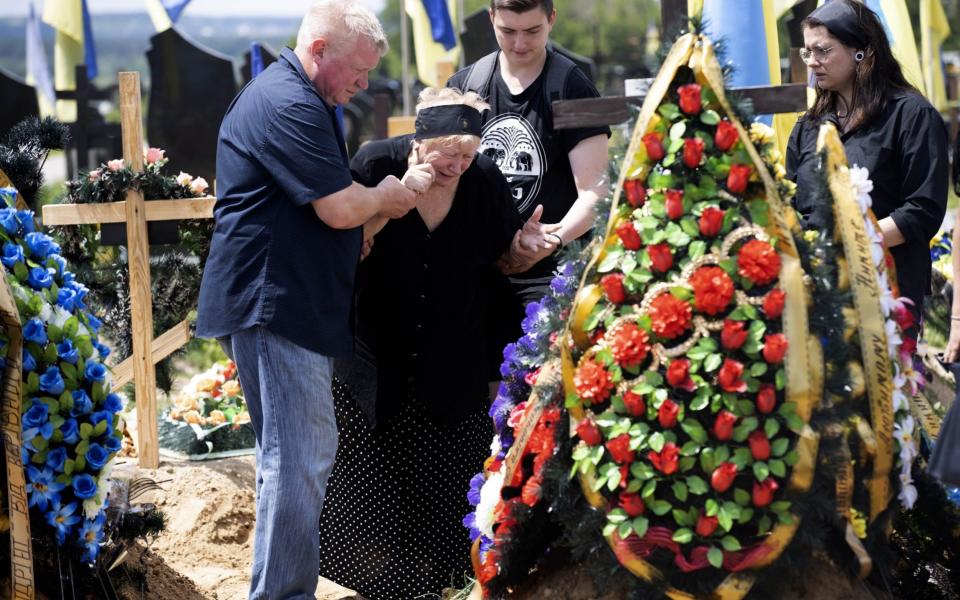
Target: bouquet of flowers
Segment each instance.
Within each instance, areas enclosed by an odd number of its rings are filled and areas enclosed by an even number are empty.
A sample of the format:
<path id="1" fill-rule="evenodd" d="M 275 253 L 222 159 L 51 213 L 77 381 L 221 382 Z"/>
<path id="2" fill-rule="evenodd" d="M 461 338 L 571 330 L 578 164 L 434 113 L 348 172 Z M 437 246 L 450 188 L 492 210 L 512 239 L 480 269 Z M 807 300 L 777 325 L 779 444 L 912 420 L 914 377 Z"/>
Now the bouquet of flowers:
<path id="1" fill-rule="evenodd" d="M 213 428 L 229 426 L 236 431 L 242 424 L 250 422 L 250 416 L 244 401 L 237 374 L 236 366 L 231 360 L 225 363 L 217 363 L 205 372 L 195 375 L 181 391 L 167 415 L 171 420 L 183 422 L 195 427 L 205 434 Z"/>

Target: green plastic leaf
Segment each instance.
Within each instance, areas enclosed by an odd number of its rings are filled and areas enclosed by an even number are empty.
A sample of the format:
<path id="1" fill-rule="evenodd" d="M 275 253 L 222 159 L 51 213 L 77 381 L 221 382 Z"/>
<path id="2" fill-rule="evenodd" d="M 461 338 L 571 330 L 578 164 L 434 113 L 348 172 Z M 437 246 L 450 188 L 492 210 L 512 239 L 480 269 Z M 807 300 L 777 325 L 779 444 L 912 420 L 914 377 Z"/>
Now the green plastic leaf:
<path id="1" fill-rule="evenodd" d="M 766 418 L 764 425 L 764 432 L 768 439 L 772 439 L 779 431 L 781 427 L 779 421 L 775 418 Z"/>
<path id="2" fill-rule="evenodd" d="M 649 520 L 641 515 L 633 520 L 633 527 L 634 533 L 638 536 L 642 538 L 647 531 L 649 524 Z"/>
<path id="3" fill-rule="evenodd" d="M 781 460 L 774 459 L 769 461 L 769 467 L 770 471 L 774 476 L 782 478 L 786 476 L 786 467 L 785 463 Z"/>
<path id="4" fill-rule="evenodd" d="M 64 463 L 64 474 L 69 475 L 73 473 L 75 466 L 75 461 L 71 459 L 66 459 Z"/>
<path id="5" fill-rule="evenodd" d="M 699 411 L 704 409 L 709 403 L 710 391 L 709 387 L 701 386 L 698 390 L 696 395 L 689 405 L 692 411 Z"/>
<path id="6" fill-rule="evenodd" d="M 663 433 L 657 432 L 650 436 L 648 443 L 652 450 L 656 452 L 661 452 L 663 447 L 665 443 L 665 439 Z"/>
<path id="7" fill-rule="evenodd" d="M 733 516 L 729 512 L 722 508 L 717 512 L 718 525 L 725 531 L 729 531 L 733 525 Z"/>
<path id="8" fill-rule="evenodd" d="M 720 118 L 719 114 L 715 111 L 711 109 L 708 109 L 703 111 L 700 115 L 700 121 L 707 125 L 716 125 L 720 122 Z"/>
<path id="9" fill-rule="evenodd" d="M 682 139 L 685 132 L 687 128 L 685 121 L 681 121 L 672 125 L 669 132 L 669 137 L 672 139 Z"/>
<path id="10" fill-rule="evenodd" d="M 80 423 L 80 427 L 79 429 L 81 438 L 86 439 L 90 437 L 94 430 L 94 427 L 89 423 Z"/>
<path id="11" fill-rule="evenodd" d="M 672 488 L 675 498 L 680 502 L 686 502 L 688 495 L 688 487 L 682 482 L 678 481 L 673 484 Z"/>
<path id="12" fill-rule="evenodd" d="M 771 451 L 774 456 L 782 456 L 786 452 L 789 447 L 789 440 L 785 438 L 781 438 L 773 441 L 771 447 Z"/>
<path id="13" fill-rule="evenodd" d="M 631 522 L 627 521 L 628 522 L 621 523 L 618 527 L 617 532 L 620 538 L 625 539 L 633 533 L 633 528 Z"/>
<path id="14" fill-rule="evenodd" d="M 730 535 L 726 535 L 721 539 L 721 543 L 724 549 L 724 550 L 733 552 L 741 549 L 741 545 L 739 541 L 734 537 Z"/>
<path id="15" fill-rule="evenodd" d="M 709 488 L 704 480 L 698 476 L 690 476 L 686 478 L 686 482 L 689 492 L 695 495 L 701 495 L 707 492 Z"/>
<path id="16" fill-rule="evenodd" d="M 686 434 L 695 442 L 701 444 L 706 443 L 708 439 L 708 434 L 700 423 L 691 419 L 681 422 L 681 427 Z"/>
<path id="17" fill-rule="evenodd" d="M 679 107 L 675 104 L 671 103 L 664 103 L 659 107 L 658 112 L 665 118 L 672 121 L 680 118 L 681 114 Z"/>
<path id="18" fill-rule="evenodd" d="M 721 366 L 722 362 L 722 358 L 721 354 L 717 353 L 712 354 L 708 355 L 704 362 L 704 369 L 708 372 L 712 372 L 716 370 Z"/>
<path id="19" fill-rule="evenodd" d="M 711 547 L 707 554 L 708 561 L 713 567 L 718 569 L 722 567 L 723 559 L 723 551 L 719 548 L 715 547 Z"/>
<path id="20" fill-rule="evenodd" d="M 666 514 L 672 510 L 672 506 L 669 502 L 662 500 L 657 500 L 652 503 L 651 510 L 658 516 L 662 516 Z"/>
<path id="21" fill-rule="evenodd" d="M 705 514 L 709 517 L 716 516 L 720 509 L 720 507 L 716 500 L 710 498 L 705 503 Z"/>
<path id="22" fill-rule="evenodd" d="M 598 266 L 597 269 L 599 273 L 608 273 L 617 267 L 621 257 L 621 253 L 617 248 L 608 252 Z"/>
<path id="23" fill-rule="evenodd" d="M 84 470 L 86 466 L 86 460 L 84 456 L 80 455 L 75 458 L 75 471 L 80 472 Z"/>
<path id="24" fill-rule="evenodd" d="M 693 533 L 690 529 L 686 528 L 681 528 L 674 532 L 672 537 L 673 541 L 682 544 L 686 544 L 692 541 Z"/>
<path id="25" fill-rule="evenodd" d="M 758 481 L 762 481 L 769 477 L 770 471 L 768 466 L 765 462 L 759 461 L 753 464 L 753 472 L 755 477 Z"/>
<path id="26" fill-rule="evenodd" d="M 657 485 L 657 479 L 651 479 L 645 484 L 643 489 L 641 493 L 642 498 L 648 499 L 652 496 L 656 489 Z"/>
<path id="27" fill-rule="evenodd" d="M 747 491 L 740 488 L 734 488 L 734 497 L 736 502 L 741 506 L 749 506 L 751 499 L 751 495 Z"/>

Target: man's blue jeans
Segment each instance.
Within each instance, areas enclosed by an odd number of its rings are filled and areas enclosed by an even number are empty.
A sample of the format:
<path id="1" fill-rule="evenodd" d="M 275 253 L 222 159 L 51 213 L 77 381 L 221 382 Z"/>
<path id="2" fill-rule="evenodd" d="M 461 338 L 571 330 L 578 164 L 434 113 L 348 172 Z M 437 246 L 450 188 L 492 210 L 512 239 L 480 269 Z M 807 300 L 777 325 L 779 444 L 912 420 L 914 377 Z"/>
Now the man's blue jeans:
<path id="1" fill-rule="evenodd" d="M 331 392 L 332 358 L 304 349 L 258 325 L 220 340 L 226 352 L 235 362 L 256 437 L 257 465 L 257 499 L 252 576 L 249 599 L 254 600 L 313 599 L 318 581 L 319 561 L 319 520 L 328 478 L 332 470 L 338 443 L 338 435 Z"/>

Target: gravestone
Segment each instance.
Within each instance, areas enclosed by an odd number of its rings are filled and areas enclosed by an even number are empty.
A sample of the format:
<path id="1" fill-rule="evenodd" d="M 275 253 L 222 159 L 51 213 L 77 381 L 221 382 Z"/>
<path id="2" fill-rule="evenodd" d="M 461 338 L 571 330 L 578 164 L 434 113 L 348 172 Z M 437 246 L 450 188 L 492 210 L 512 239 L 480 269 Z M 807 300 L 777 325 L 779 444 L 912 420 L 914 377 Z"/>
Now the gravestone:
<path id="1" fill-rule="evenodd" d="M 268 44 L 260 43 L 260 51 L 263 68 L 265 69 L 278 60 L 279 54 L 275 51 Z M 241 85 L 244 85 L 252 79 L 251 75 L 252 57 L 252 51 L 249 49 L 243 54 L 244 60 L 241 70 Z"/>
<path id="2" fill-rule="evenodd" d="M 481 8 L 466 17 L 464 21 L 464 29 L 461 33 L 461 41 L 464 57 L 464 64 L 468 65 L 472 64 L 484 56 L 498 49 L 494 31 L 487 8 Z M 591 81 L 595 81 L 596 71 L 596 65 L 592 59 L 572 52 L 550 40 L 548 46 L 573 61 L 587 76 Z"/>
<path id="3" fill-rule="evenodd" d="M 167 167 L 174 172 L 183 170 L 212 182 L 215 176 L 215 160 L 218 131 L 224 114 L 237 92 L 233 63 L 230 58 L 193 42 L 174 27 L 150 37 L 151 46 L 147 52 L 151 75 L 147 128 L 147 136 L 150 146 L 163 148 L 171 159 Z"/>
<path id="4" fill-rule="evenodd" d="M 39 110 L 35 87 L 26 84 L 23 79 L 0 67 L 0 96 L 3 100 L 3 108 L 0 112 L 0 139 L 4 138 L 9 130 L 16 124 L 28 117 L 39 115 Z"/>

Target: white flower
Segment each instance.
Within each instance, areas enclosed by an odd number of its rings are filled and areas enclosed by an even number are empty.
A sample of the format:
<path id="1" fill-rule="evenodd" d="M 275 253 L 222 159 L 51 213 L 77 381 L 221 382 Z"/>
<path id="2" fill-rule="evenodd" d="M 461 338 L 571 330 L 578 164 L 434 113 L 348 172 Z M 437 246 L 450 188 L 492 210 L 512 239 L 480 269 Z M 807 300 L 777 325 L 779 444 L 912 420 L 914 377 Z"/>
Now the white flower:
<path id="1" fill-rule="evenodd" d="M 208 184 L 205 179 L 201 177 L 198 177 L 192 181 L 189 186 L 191 190 L 195 195 L 200 196 L 204 195 L 208 188 Z"/>
<path id="2" fill-rule="evenodd" d="M 39 315 L 40 319 L 45 322 L 50 322 L 53 315 L 53 311 L 50 305 L 46 303 L 44 303 L 41 308 Z"/>
<path id="3" fill-rule="evenodd" d="M 884 317 L 889 317 L 894 309 L 896 309 L 897 301 L 893 296 L 886 270 L 878 273 L 878 280 L 880 292 L 880 304 Z"/>
<path id="4" fill-rule="evenodd" d="M 498 472 L 490 474 L 481 489 L 480 500 L 476 510 L 476 527 L 481 533 L 489 538 L 493 538 L 494 534 L 492 529 L 495 518 L 495 511 L 500 499 L 500 494 L 503 483 L 504 477 L 502 473 Z"/>
<path id="5" fill-rule="evenodd" d="M 145 155 L 145 161 L 148 165 L 152 165 L 161 161 L 165 161 L 165 151 L 161 149 L 157 148 L 149 148 Z"/>
<path id="6" fill-rule="evenodd" d="M 888 344 L 888 353 L 891 358 L 896 358 L 900 346 L 902 342 L 896 322 L 890 318 L 885 321 L 885 328 Z"/>
<path id="7" fill-rule="evenodd" d="M 869 177 L 869 173 L 868 169 L 854 165 L 849 170 L 850 181 L 859 206 L 862 213 L 866 214 L 867 210 L 872 207 L 872 200 L 870 194 L 873 189 L 873 182 Z"/>
<path id="8" fill-rule="evenodd" d="M 101 172 L 98 168 L 89 172 L 88 177 L 88 181 L 92 183 L 98 181 L 101 177 Z"/>
<path id="9" fill-rule="evenodd" d="M 918 494 L 917 489 L 912 484 L 912 479 L 909 472 L 900 474 L 901 490 L 898 496 L 903 506 L 908 509 L 911 509 L 916 501 Z"/>
<path id="10" fill-rule="evenodd" d="M 190 187 L 193 180 L 192 176 L 185 172 L 181 171 L 176 178 L 176 183 L 182 186 L 186 187 Z"/>
<path id="11" fill-rule="evenodd" d="M 898 442 L 900 449 L 899 454 L 902 465 L 908 465 L 912 463 L 917 451 L 916 441 L 913 435 L 915 425 L 913 417 L 909 413 L 906 417 L 894 424 L 894 436 Z"/>
<path id="12" fill-rule="evenodd" d="M 497 457 L 501 451 L 502 447 L 499 435 L 495 435 L 491 444 L 490 449 L 490 457 Z"/>
<path id="13" fill-rule="evenodd" d="M 107 162 L 107 166 L 110 171 L 116 172 L 124 168 L 124 163 L 123 159 L 115 159 Z"/>
<path id="14" fill-rule="evenodd" d="M 893 385 L 892 402 L 894 412 L 899 412 L 909 410 L 909 404 L 907 396 L 904 394 L 903 389 L 906 383 L 906 376 L 900 372 L 899 362 L 894 360 L 894 366 L 896 374 L 892 381 Z"/>

